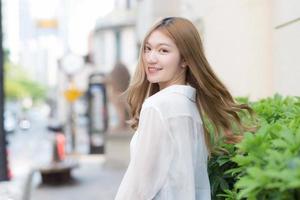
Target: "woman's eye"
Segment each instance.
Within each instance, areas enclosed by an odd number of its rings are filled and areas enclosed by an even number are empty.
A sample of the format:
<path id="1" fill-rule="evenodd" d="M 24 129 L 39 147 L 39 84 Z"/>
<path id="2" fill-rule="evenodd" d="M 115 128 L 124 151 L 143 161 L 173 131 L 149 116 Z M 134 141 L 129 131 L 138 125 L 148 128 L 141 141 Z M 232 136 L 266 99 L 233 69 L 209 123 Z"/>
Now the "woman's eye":
<path id="1" fill-rule="evenodd" d="M 165 49 L 160 49 L 160 52 L 163 53 L 168 53 L 169 51 Z"/>
<path id="2" fill-rule="evenodd" d="M 146 47 L 145 46 L 144 51 L 147 52 L 151 51 L 151 48 L 150 47 Z"/>

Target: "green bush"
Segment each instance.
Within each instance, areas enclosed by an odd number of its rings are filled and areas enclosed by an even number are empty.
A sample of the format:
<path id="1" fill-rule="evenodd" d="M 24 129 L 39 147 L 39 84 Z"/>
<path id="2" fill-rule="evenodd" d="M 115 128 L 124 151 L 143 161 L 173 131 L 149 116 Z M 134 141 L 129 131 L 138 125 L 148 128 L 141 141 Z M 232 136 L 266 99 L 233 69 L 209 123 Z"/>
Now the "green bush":
<path id="1" fill-rule="evenodd" d="M 209 162 L 209 172 L 213 199 L 225 199 L 229 200 L 238 199 L 248 199 L 293 200 L 300 199 L 300 97 L 283 97 L 277 94 L 274 97 L 261 100 L 257 102 L 249 103 L 256 113 L 260 128 L 254 134 L 246 132 L 243 141 L 236 145 L 232 145 L 221 143 L 218 145 L 225 149 L 224 153 L 214 154 Z M 248 100 L 244 98 L 239 100 L 246 104 Z M 245 120 L 249 122 L 249 117 L 244 116 Z"/>

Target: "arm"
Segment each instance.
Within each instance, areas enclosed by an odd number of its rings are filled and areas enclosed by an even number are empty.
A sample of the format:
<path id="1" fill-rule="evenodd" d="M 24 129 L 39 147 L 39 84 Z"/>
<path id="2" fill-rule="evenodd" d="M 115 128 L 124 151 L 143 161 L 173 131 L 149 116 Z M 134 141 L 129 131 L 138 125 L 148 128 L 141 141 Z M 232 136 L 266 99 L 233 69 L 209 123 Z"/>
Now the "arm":
<path id="1" fill-rule="evenodd" d="M 131 160 L 128 168 L 123 179 L 116 197 L 116 200 L 152 200 L 162 187 L 166 179 L 173 156 L 173 140 L 167 128 L 166 123 L 162 118 L 160 112 L 153 107 L 148 107 L 143 109 L 141 113 L 137 136 L 137 144 L 135 147 L 136 151 Z"/>

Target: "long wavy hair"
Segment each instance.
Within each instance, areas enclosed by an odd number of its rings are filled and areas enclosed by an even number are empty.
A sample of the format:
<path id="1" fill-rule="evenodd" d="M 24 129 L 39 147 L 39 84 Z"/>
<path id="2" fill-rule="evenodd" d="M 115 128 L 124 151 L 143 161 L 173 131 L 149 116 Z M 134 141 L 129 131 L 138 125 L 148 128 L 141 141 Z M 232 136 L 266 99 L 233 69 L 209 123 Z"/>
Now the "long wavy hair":
<path id="1" fill-rule="evenodd" d="M 136 130 L 138 126 L 140 111 L 145 98 L 149 97 L 159 91 L 158 83 L 150 83 L 147 79 L 145 69 L 144 53 L 145 43 L 153 31 L 157 30 L 164 34 L 173 40 L 179 50 L 182 57 L 187 65 L 186 76 L 186 83 L 190 85 L 196 89 L 196 103 L 203 122 L 204 122 L 204 116 L 212 125 L 214 129 L 213 134 L 210 134 L 208 130 L 208 123 L 204 123 L 204 129 L 206 144 L 210 152 L 212 151 L 212 144 L 214 140 L 220 136 L 223 136 L 228 143 L 238 143 L 242 138 L 241 133 L 249 128 L 242 124 L 240 116 L 238 114 L 240 111 L 245 110 L 252 115 L 253 113 L 252 109 L 246 104 L 240 104 L 236 103 L 229 91 L 216 75 L 213 71 L 205 56 L 200 36 L 196 28 L 189 20 L 178 17 L 169 17 L 161 20 L 154 24 L 153 26 L 146 35 L 141 47 L 137 67 L 128 89 L 126 90 L 128 103 L 131 110 L 131 119 L 129 122 L 132 128 Z M 236 124 L 240 133 L 233 133 L 233 124 Z"/>

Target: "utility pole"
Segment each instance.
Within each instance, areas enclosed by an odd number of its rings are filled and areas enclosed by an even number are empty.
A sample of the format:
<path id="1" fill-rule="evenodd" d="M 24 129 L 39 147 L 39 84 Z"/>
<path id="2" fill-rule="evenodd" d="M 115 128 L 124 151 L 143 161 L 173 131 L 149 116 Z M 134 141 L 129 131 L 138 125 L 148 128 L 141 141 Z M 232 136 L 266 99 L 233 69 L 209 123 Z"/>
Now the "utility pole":
<path id="1" fill-rule="evenodd" d="M 3 47 L 2 43 L 3 43 L 2 23 L 2 1 L 0 0 L 0 181 L 2 181 L 9 180 L 8 173 L 7 159 L 6 146 L 6 140 L 4 128 L 4 99 L 5 101 L 4 92 L 4 64 Z"/>

